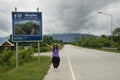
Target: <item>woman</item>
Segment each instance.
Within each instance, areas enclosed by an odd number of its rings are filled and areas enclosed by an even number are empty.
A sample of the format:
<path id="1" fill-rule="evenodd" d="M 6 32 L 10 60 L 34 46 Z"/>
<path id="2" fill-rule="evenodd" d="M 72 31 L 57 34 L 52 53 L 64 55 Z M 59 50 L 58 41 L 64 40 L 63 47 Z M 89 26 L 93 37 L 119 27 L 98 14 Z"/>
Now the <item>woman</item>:
<path id="1" fill-rule="evenodd" d="M 52 48 L 52 60 L 53 66 L 55 70 L 58 68 L 60 61 L 59 53 L 59 49 L 57 45 L 58 44 L 54 44 L 54 46 L 53 47 L 45 43 L 47 46 Z"/>
<path id="2" fill-rule="evenodd" d="M 59 53 L 59 49 L 56 43 L 53 47 L 52 57 L 52 61 L 54 69 L 56 70 L 58 68 L 60 61 Z"/>

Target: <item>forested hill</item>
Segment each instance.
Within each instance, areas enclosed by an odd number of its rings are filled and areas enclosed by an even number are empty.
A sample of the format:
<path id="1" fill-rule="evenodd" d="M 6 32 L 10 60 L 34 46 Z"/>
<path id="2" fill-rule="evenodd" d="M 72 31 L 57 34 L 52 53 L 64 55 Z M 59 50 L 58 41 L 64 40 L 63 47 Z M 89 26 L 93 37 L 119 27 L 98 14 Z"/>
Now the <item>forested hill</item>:
<path id="1" fill-rule="evenodd" d="M 74 33 L 68 33 L 66 34 L 54 34 L 50 35 L 54 38 L 52 39 L 62 40 L 64 42 L 72 42 L 76 40 L 77 38 L 82 39 L 82 36 L 87 36 L 85 37 L 89 36 L 93 36 L 92 35 L 86 34 Z"/>
<path id="2" fill-rule="evenodd" d="M 82 39 L 82 36 L 88 37 L 89 36 L 94 36 L 92 35 L 87 34 L 73 33 L 69 33 L 65 34 L 55 34 L 49 35 L 53 37 L 53 39 L 62 40 L 64 42 L 72 42 L 76 40 L 77 38 Z M 9 38 L 9 36 L 1 38 L 0 39 L 0 43 L 2 43 L 8 40 Z"/>

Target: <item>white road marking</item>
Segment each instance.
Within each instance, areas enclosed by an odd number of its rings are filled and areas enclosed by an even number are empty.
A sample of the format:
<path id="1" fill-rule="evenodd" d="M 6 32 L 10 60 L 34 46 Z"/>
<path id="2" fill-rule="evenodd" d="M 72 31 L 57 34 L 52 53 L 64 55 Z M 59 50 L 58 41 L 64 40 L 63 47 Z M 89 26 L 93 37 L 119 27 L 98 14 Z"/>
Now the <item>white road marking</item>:
<path id="1" fill-rule="evenodd" d="M 75 75 L 73 71 L 72 67 L 69 56 L 67 50 L 66 52 L 68 61 L 71 72 L 73 80 L 76 80 Z"/>

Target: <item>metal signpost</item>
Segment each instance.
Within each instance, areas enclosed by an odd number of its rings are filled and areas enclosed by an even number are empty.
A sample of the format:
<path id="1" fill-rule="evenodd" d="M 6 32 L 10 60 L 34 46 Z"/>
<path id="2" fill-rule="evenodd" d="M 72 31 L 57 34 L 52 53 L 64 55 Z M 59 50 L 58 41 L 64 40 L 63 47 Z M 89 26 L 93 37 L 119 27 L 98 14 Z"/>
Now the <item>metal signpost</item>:
<path id="1" fill-rule="evenodd" d="M 15 12 L 12 12 L 12 28 L 13 26 L 12 31 L 13 31 L 12 35 L 12 38 L 13 42 L 16 42 L 16 68 L 18 68 L 18 42 L 38 42 L 38 63 L 40 63 L 40 46 L 39 48 L 40 44 L 39 43 L 42 39 L 42 14 L 43 13 L 39 12 L 39 8 L 37 8 L 37 12 L 17 12 L 17 8 L 15 8 Z"/>
<path id="2" fill-rule="evenodd" d="M 40 64 L 40 42 L 38 40 L 38 64 Z M 37 12 L 39 12 L 39 8 L 37 8 Z"/>

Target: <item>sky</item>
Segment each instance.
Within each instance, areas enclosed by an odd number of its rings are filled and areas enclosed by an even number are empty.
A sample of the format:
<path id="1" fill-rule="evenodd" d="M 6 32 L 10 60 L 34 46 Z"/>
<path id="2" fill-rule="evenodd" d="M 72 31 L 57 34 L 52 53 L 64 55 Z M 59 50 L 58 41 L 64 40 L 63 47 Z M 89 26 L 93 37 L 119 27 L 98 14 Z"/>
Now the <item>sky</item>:
<path id="1" fill-rule="evenodd" d="M 111 35 L 111 16 L 103 14 L 99 14 L 98 12 L 101 12 L 109 14 L 113 16 L 113 24 L 112 29 L 115 29 L 116 27 L 120 27 L 120 9 L 119 4 L 120 6 L 120 0 L 0 0 L 0 37 L 10 36 L 8 35 L 12 34 L 12 19 L 11 12 L 14 11 L 15 11 L 15 7 L 17 7 L 17 11 L 22 12 L 36 12 L 38 7 L 39 9 L 39 11 L 42 12 L 42 17 L 43 27 L 42 25 L 43 30 L 43 34 L 53 34 L 72 33 L 87 33 L 96 35 L 100 35 L 104 34 L 107 35 Z"/>

